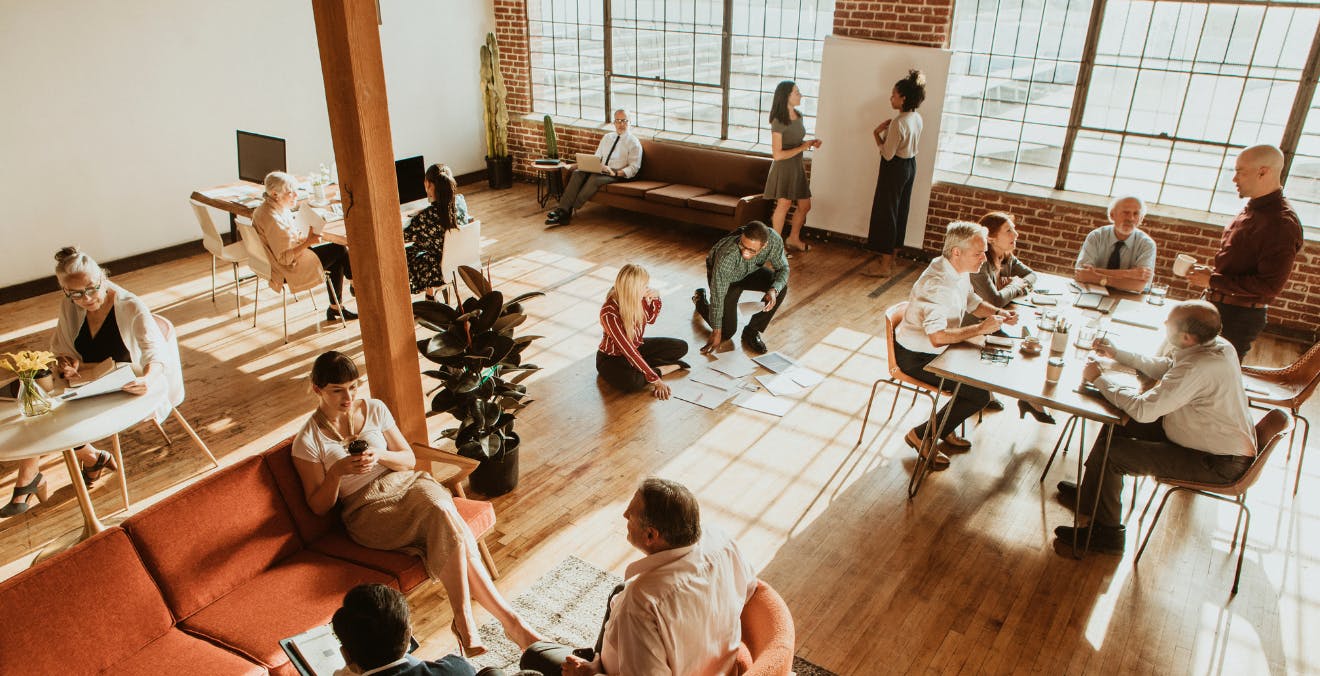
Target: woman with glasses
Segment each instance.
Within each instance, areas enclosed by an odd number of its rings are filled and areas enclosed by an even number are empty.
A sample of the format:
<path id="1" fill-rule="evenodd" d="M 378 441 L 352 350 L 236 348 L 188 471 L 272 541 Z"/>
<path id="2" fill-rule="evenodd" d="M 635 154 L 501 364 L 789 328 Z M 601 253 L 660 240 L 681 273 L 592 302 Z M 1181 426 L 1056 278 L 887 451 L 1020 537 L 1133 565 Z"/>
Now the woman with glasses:
<path id="1" fill-rule="evenodd" d="M 331 300 L 326 315 L 328 321 L 357 319 L 358 314 L 342 306 L 343 279 L 352 279 L 347 246 L 322 242 L 320 235 L 314 232 L 302 232 L 302 228 L 296 224 L 292 210 L 297 203 L 296 179 L 286 172 L 271 172 L 264 179 L 264 201 L 253 211 L 252 224 L 268 253 L 272 270 L 272 285 L 281 285 L 287 282 L 295 286 L 310 285 L 321 276 L 320 268 L 330 275 L 327 285 Z"/>
<path id="2" fill-rule="evenodd" d="M 50 349 L 57 356 L 57 374 L 66 380 L 76 377 L 84 365 L 93 365 L 109 360 L 130 363 L 139 376 L 122 389 L 139 396 L 160 387 L 182 388 L 181 370 L 149 309 L 141 299 L 109 280 L 104 271 L 91 257 L 74 247 L 65 247 L 56 253 L 56 277 L 64 293 Z M 47 493 L 44 477 L 39 471 L 41 458 L 31 458 L 20 462 L 13 495 L 9 504 L 0 509 L 0 516 L 9 517 L 28 511 L 33 496 L 43 501 Z M 112 455 L 88 444 L 76 450 L 82 469 L 82 479 L 90 488 L 106 471 L 118 471 Z M 169 404 L 166 400 L 156 414 L 158 420 L 169 414 Z"/>

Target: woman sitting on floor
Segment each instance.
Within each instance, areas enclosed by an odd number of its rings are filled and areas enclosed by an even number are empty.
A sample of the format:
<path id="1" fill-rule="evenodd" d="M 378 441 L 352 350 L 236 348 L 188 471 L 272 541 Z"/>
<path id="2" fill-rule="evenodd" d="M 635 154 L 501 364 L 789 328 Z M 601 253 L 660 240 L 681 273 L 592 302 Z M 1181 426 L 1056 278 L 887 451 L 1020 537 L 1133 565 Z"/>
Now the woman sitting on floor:
<path id="1" fill-rule="evenodd" d="M 271 285 L 278 290 L 287 280 L 295 285 L 310 284 L 320 276 L 319 266 L 331 275 L 327 285 L 330 295 L 330 305 L 327 311 L 327 321 L 356 319 L 358 315 L 343 306 L 343 280 L 352 278 L 347 247 L 343 245 L 321 241 L 321 236 L 313 232 L 303 233 L 295 221 L 292 209 L 297 203 L 296 181 L 293 176 L 283 172 L 272 172 L 265 177 L 264 201 L 253 212 L 252 223 L 268 254 L 272 271 Z"/>
<path id="2" fill-rule="evenodd" d="M 455 618 L 452 628 L 466 656 L 483 654 L 471 608 L 470 594 L 500 622 L 509 637 L 522 649 L 541 638 L 517 616 L 490 578 L 479 557 L 478 545 L 457 510 L 448 490 L 428 473 L 414 470 L 416 458 L 385 404 L 375 399 L 358 399 L 359 371 L 350 357 L 331 350 L 316 358 L 311 373 L 312 390 L 319 399 L 318 407 L 294 439 L 292 454 L 311 510 L 323 516 L 338 503 L 342 508 L 341 517 L 352 539 L 365 547 L 386 550 L 402 549 L 420 554 L 429 576 L 443 584 Z"/>
<path id="3" fill-rule="evenodd" d="M 656 323 L 661 307 L 659 294 L 649 287 L 649 273 L 639 265 L 626 264 L 619 272 L 614 286 L 608 294 L 599 314 L 603 335 L 596 358 L 596 367 L 601 377 L 613 387 L 629 392 L 641 390 L 649 383 L 652 387 L 652 394 L 658 399 L 669 399 L 671 392 L 669 386 L 661 380 L 661 376 L 690 366 L 680 359 L 689 351 L 686 341 L 674 338 L 644 338 L 645 325 Z"/>
<path id="4" fill-rule="evenodd" d="M 456 185 L 452 177 L 444 172 L 440 165 L 433 164 L 427 169 L 424 179 L 425 190 L 430 205 L 413 217 L 410 223 L 404 230 L 404 240 L 412 243 L 407 252 L 407 259 L 411 294 L 424 292 L 428 300 L 434 300 L 435 289 L 446 283 L 441 266 L 444 241 L 446 233 L 455 230 L 466 222 L 466 211 L 459 213 Z"/>

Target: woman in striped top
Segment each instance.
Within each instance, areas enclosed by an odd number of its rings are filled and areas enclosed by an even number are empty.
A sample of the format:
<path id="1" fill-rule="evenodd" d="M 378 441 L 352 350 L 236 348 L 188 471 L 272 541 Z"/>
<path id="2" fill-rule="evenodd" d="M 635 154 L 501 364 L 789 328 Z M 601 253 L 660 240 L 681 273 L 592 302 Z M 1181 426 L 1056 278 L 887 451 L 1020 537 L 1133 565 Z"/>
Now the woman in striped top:
<path id="1" fill-rule="evenodd" d="M 649 287 L 649 273 L 639 265 L 625 264 L 620 272 L 599 314 L 603 335 L 596 358 L 597 371 L 605 381 L 614 387 L 627 392 L 638 391 L 651 384 L 653 396 L 661 400 L 670 398 L 670 388 L 660 378 L 664 375 L 690 366 L 681 359 L 689 350 L 686 341 L 674 338 L 644 338 L 645 325 L 656 323 L 661 307 L 659 295 Z"/>

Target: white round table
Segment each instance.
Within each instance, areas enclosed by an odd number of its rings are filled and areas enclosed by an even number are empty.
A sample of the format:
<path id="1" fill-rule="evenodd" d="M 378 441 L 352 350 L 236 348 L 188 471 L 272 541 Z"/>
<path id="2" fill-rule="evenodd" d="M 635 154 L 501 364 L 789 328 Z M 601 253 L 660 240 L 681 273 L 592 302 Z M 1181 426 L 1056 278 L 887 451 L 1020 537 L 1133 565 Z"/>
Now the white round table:
<path id="1" fill-rule="evenodd" d="M 85 520 L 82 537 L 86 538 L 105 529 L 95 513 L 87 487 L 81 479 L 80 464 L 73 449 L 111 437 L 113 451 L 119 470 L 120 485 L 126 508 L 128 504 L 127 485 L 118 434 L 146 420 L 160 406 L 166 403 L 167 387 L 153 387 L 144 396 L 118 392 L 88 398 L 59 402 L 51 413 L 31 418 L 23 418 L 13 402 L 0 402 L 0 460 L 12 461 L 62 451 L 72 484 Z"/>

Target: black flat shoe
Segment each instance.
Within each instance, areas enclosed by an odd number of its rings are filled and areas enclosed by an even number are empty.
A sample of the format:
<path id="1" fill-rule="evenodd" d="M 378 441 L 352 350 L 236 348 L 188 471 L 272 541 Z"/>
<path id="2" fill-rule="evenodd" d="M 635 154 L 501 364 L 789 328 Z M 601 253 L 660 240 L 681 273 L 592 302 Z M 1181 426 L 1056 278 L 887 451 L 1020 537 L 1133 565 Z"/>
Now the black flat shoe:
<path id="1" fill-rule="evenodd" d="M 1070 526 L 1059 526 L 1054 529 L 1054 533 L 1060 544 L 1066 546 L 1070 551 L 1075 530 L 1078 546 L 1084 550 L 1097 553 L 1120 555 L 1124 553 L 1126 540 L 1126 531 L 1124 525 L 1112 526 L 1093 525 L 1080 527 L 1075 529 Z M 1089 546 L 1085 543 L 1090 535 Z"/>
<path id="2" fill-rule="evenodd" d="M 741 336 L 742 344 L 749 350 L 758 354 L 764 354 L 769 351 L 759 331 L 755 331 L 744 329 Z"/>
<path id="3" fill-rule="evenodd" d="M 697 313 L 704 318 L 708 316 L 709 308 L 709 304 L 705 288 L 699 288 L 694 291 L 692 299 Z"/>
<path id="4" fill-rule="evenodd" d="M 0 509 L 0 518 L 6 518 L 22 514 L 30 509 L 30 498 L 35 496 L 39 502 L 44 503 L 48 496 L 49 490 L 42 474 L 38 473 L 28 485 L 15 487 L 10 503 Z"/>
<path id="5" fill-rule="evenodd" d="M 678 360 L 674 362 L 681 370 L 691 370 L 690 364 L 682 360 Z"/>
<path id="6" fill-rule="evenodd" d="M 341 307 L 341 308 L 337 310 L 332 308 L 328 309 L 326 315 L 327 321 L 338 321 L 341 317 L 345 320 L 354 320 L 358 318 L 358 314 L 346 308 Z"/>
<path id="7" fill-rule="evenodd" d="M 1078 485 L 1069 481 L 1059 481 L 1057 484 L 1057 498 L 1059 503 L 1071 510 L 1076 511 L 1078 499 Z"/>
<path id="8" fill-rule="evenodd" d="M 1052 415 L 1045 411 L 1036 407 L 1024 400 L 1018 400 L 1017 405 L 1019 412 L 1019 418 L 1024 419 L 1025 415 L 1030 414 L 1037 421 L 1044 424 L 1055 424 L 1056 421 Z"/>

